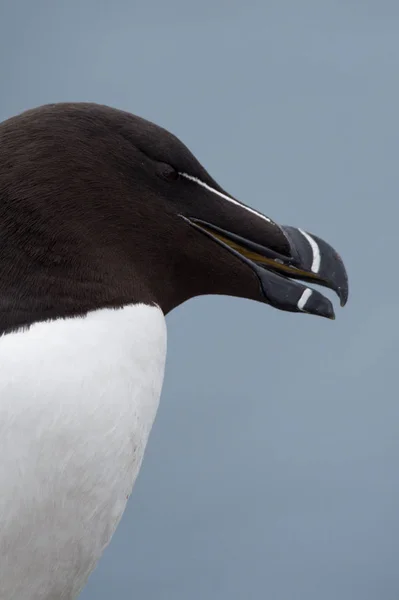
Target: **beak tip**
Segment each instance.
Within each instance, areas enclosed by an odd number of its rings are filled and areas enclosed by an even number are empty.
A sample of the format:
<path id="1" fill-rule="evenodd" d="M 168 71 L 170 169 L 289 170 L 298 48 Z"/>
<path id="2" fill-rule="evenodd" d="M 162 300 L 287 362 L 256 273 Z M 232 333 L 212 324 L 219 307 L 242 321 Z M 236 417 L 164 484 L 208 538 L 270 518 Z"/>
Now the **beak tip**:
<path id="1" fill-rule="evenodd" d="M 340 302 L 340 306 L 343 307 L 347 304 L 349 293 L 347 281 L 347 278 L 344 286 L 339 286 L 337 290 L 337 292 Z"/>
<path id="2" fill-rule="evenodd" d="M 312 276 L 313 282 L 331 289 L 337 293 L 341 307 L 345 306 L 348 300 L 349 289 L 348 288 L 348 275 L 342 258 L 334 248 L 322 239 L 301 229 L 289 226 L 283 226 L 283 230 L 291 247 L 295 265 L 304 271 L 312 272 Z M 319 258 L 319 266 L 317 271 L 313 271 L 312 263 L 316 254 Z"/>
<path id="3" fill-rule="evenodd" d="M 335 314 L 333 305 L 331 301 L 327 298 L 315 290 L 311 290 L 311 294 L 308 299 L 303 310 L 309 314 L 322 317 L 327 318 L 331 320 L 335 320 Z"/>

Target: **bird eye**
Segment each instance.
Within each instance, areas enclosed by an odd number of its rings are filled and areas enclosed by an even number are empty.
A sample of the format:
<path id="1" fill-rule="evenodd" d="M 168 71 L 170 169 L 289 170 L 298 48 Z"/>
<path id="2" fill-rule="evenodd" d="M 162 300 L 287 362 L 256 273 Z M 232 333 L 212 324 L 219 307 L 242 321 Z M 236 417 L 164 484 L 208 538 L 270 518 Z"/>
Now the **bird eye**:
<path id="1" fill-rule="evenodd" d="M 169 181 L 175 181 L 179 178 L 179 174 L 177 170 L 175 169 L 170 165 L 165 163 L 160 163 L 159 166 L 158 171 L 158 175 L 163 179 Z"/>

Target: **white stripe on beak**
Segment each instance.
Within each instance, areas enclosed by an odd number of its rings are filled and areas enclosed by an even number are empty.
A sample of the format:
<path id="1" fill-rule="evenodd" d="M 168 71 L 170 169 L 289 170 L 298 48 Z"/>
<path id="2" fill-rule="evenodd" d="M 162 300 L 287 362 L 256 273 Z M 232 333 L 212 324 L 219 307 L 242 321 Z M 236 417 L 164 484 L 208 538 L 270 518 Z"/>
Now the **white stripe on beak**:
<path id="1" fill-rule="evenodd" d="M 196 177 L 185 173 L 179 173 L 179 175 L 201 186 L 205 189 L 226 200 L 231 203 L 240 207 L 257 216 L 270 223 L 271 223 L 271 219 L 253 209 L 246 206 L 234 199 L 213 188 L 207 184 Z"/>
<path id="2" fill-rule="evenodd" d="M 302 294 L 297 304 L 297 306 L 300 311 L 304 311 L 306 304 L 308 300 L 312 294 L 312 290 L 310 288 L 306 288 Z"/>
<path id="3" fill-rule="evenodd" d="M 308 242 L 311 247 L 313 257 L 311 269 L 313 273 L 318 273 L 320 268 L 321 257 L 319 247 L 315 240 L 307 233 L 299 228 L 298 229 Z"/>

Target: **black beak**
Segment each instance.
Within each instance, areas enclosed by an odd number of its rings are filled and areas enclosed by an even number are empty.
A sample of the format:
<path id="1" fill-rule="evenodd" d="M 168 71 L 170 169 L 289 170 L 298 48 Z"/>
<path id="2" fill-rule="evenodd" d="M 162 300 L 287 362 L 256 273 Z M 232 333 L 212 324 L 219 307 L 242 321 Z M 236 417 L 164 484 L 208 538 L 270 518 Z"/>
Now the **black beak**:
<path id="1" fill-rule="evenodd" d="M 339 297 L 341 306 L 346 304 L 348 297 L 348 277 L 342 260 L 338 254 L 331 246 L 321 239 L 300 229 L 288 226 L 279 227 L 281 233 L 284 237 L 290 250 L 289 255 L 279 253 L 272 249 L 198 219 L 190 218 L 189 223 L 212 238 L 250 266 L 258 277 L 264 301 L 277 309 L 293 312 L 301 312 L 325 317 L 331 319 L 335 318 L 333 306 L 330 300 L 317 291 L 297 281 L 300 280 L 329 288 L 335 291 Z M 274 222 L 273 226 L 278 227 Z"/>

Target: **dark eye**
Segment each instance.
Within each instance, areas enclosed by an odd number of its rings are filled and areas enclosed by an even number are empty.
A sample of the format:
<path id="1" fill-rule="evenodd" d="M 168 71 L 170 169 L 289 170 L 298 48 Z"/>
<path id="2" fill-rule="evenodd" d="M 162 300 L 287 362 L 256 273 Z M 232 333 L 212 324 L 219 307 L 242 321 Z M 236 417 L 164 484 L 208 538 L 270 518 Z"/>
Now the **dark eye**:
<path id="1" fill-rule="evenodd" d="M 179 174 L 177 170 L 172 167 L 171 165 L 164 163 L 160 163 L 158 166 L 158 175 L 163 179 L 169 181 L 175 181 L 179 178 Z"/>

